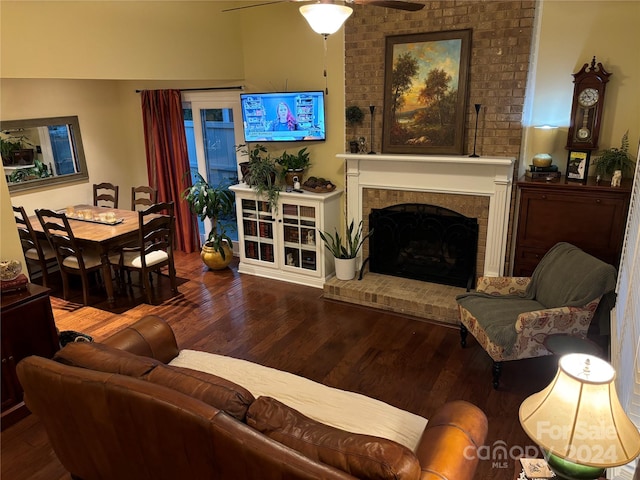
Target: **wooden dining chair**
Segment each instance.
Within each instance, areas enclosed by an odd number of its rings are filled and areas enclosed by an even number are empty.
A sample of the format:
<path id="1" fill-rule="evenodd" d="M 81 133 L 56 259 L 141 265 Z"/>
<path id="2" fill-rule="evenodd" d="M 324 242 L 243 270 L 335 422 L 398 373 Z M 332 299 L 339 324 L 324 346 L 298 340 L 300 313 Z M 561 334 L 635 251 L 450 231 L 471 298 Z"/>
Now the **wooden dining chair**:
<path id="1" fill-rule="evenodd" d="M 100 206 L 114 208 L 118 208 L 118 202 L 119 186 L 115 185 L 111 183 L 104 182 L 99 184 L 93 184 L 93 200 L 94 206 Z M 106 202 L 106 204 L 102 204 L 98 202 Z"/>
<path id="2" fill-rule="evenodd" d="M 174 201 L 157 203 L 142 211 L 138 211 L 139 226 L 137 247 L 123 247 L 119 254 L 110 256 L 110 260 L 119 274 L 120 284 L 124 283 L 124 272 L 139 271 L 140 280 L 149 304 L 151 304 L 153 296 L 151 278 L 151 273 L 155 272 L 160 276 L 162 268 L 167 267 L 173 294 L 178 294 L 173 253 L 173 246 L 175 230 Z"/>
<path id="3" fill-rule="evenodd" d="M 29 275 L 31 282 L 39 272 L 42 277 L 42 285 L 48 287 L 49 282 L 48 277 L 49 269 L 57 266 L 57 258 L 54 250 L 46 240 L 41 241 L 37 236 L 25 211 L 22 206 L 13 206 L 14 215 Z"/>
<path id="4" fill-rule="evenodd" d="M 89 294 L 89 279 L 88 274 L 92 272 L 99 272 L 102 267 L 102 262 L 100 256 L 92 252 L 82 251 L 78 246 L 68 220 L 65 214 L 45 209 L 37 209 L 36 214 L 51 245 L 56 255 L 62 278 L 63 286 L 63 295 L 66 300 L 69 296 L 69 274 L 81 276 L 84 305 L 88 305 Z"/>
<path id="5" fill-rule="evenodd" d="M 138 211 L 140 208 L 145 209 L 156 203 L 157 203 L 157 190 L 149 186 L 140 186 L 136 187 L 131 187 L 131 211 Z"/>

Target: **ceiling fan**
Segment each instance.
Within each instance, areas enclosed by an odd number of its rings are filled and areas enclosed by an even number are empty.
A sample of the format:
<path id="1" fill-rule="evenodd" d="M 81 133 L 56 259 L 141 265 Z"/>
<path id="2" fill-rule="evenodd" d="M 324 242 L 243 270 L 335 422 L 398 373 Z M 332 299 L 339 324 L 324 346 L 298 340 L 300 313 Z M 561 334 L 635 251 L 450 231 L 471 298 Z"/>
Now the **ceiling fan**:
<path id="1" fill-rule="evenodd" d="M 350 4 L 367 6 L 370 5 L 387 8 L 409 11 L 417 11 L 423 9 L 425 5 L 423 4 L 401 0 L 345 0 L 344 4 L 348 5 Z M 276 1 L 272 1 L 256 4 L 242 6 L 221 10 L 224 12 L 268 5 L 292 1 L 297 2 L 306 1 L 304 0 L 278 0 Z M 333 1 L 320 1 L 317 3 L 324 3 L 333 4 Z"/>
<path id="2" fill-rule="evenodd" d="M 339 30 L 346 20 L 352 14 L 353 10 L 349 5 L 359 5 L 366 6 L 370 5 L 399 10 L 412 11 L 417 11 L 424 8 L 424 4 L 409 1 L 399 0 L 347 0 L 336 2 L 333 0 L 321 0 L 311 3 L 307 0 L 278 0 L 248 5 L 222 10 L 224 12 L 288 2 L 292 1 L 297 2 L 305 2 L 305 4 L 298 9 L 312 29 L 317 33 L 323 36 L 325 44 L 325 66 L 324 71 L 325 83 L 327 78 L 326 59 L 327 37 Z M 325 84 L 325 91 L 328 95 L 328 89 Z"/>

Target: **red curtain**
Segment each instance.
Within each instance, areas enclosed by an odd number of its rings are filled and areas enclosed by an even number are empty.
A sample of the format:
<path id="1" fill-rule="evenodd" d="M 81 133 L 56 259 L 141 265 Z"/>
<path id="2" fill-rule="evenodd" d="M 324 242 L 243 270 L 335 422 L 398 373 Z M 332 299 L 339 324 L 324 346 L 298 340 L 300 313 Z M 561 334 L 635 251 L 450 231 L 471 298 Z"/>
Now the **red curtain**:
<path id="1" fill-rule="evenodd" d="M 191 184 L 189 163 L 180 90 L 146 90 L 141 92 L 141 97 L 149 184 L 158 190 L 158 202 L 173 201 L 175 205 L 176 229 L 175 248 L 188 253 L 197 251 L 199 242 L 195 220 L 189 209 L 188 205 L 181 197 L 181 193 Z"/>

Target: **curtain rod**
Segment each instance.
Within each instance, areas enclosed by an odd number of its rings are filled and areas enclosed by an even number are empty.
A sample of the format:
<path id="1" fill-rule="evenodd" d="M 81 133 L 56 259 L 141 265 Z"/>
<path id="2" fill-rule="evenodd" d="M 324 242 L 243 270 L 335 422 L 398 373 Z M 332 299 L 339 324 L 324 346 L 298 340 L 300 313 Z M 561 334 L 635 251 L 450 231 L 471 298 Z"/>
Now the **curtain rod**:
<path id="1" fill-rule="evenodd" d="M 219 87 L 210 87 L 196 88 L 192 88 L 178 89 L 182 92 L 189 91 L 201 91 L 224 90 L 243 90 L 244 86 L 239 85 L 241 86 Z M 144 90 L 135 90 L 136 93 L 140 93 Z"/>

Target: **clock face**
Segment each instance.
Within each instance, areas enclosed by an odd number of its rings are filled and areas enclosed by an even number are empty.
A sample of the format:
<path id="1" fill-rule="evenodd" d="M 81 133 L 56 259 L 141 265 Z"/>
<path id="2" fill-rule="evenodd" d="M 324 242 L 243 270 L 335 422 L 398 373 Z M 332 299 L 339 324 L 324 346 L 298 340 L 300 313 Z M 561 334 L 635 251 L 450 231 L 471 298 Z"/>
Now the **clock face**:
<path id="1" fill-rule="evenodd" d="M 584 128 L 580 128 L 577 132 L 577 136 L 580 140 L 584 140 L 590 137 L 590 132 L 588 128 L 582 127 Z"/>
<path id="2" fill-rule="evenodd" d="M 579 104 L 583 107 L 590 107 L 594 105 L 598 102 L 599 96 L 599 91 L 593 88 L 586 88 L 580 92 L 578 99 Z"/>

